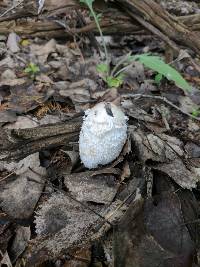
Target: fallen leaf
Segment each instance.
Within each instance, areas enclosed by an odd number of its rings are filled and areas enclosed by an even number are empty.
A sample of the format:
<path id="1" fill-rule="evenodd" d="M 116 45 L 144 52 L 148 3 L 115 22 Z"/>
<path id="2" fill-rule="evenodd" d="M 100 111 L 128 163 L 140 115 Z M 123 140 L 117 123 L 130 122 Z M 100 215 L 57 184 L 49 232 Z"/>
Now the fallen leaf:
<path id="1" fill-rule="evenodd" d="M 11 58 L 12 57 L 8 55 L 8 56 L 1 60 L 0 63 L 0 67 L 5 66 L 9 68 L 13 68 L 16 67 L 14 60 Z"/>
<path id="2" fill-rule="evenodd" d="M 0 123 L 13 122 L 15 122 L 17 119 L 16 113 L 8 110 L 4 110 L 6 111 L 0 111 Z"/>
<path id="3" fill-rule="evenodd" d="M 15 79 L 17 78 L 15 73 L 10 69 L 6 69 L 1 75 L 1 82 L 2 80 L 5 81 Z"/>
<path id="4" fill-rule="evenodd" d="M 32 172 L 31 170 L 30 170 L 23 173 L 18 176 L 15 176 L 15 179 L 6 179 L 6 184 L 1 185 L 0 205 L 4 212 L 6 212 L 10 217 L 19 219 L 23 219 L 28 218 L 33 214 L 35 206 L 40 198 L 44 185 L 45 180 L 41 176 L 41 169 L 43 172 L 43 176 L 45 173 L 42 167 L 40 167 L 39 170 L 35 168 Z M 34 171 L 40 171 L 40 175 L 35 172 Z"/>
<path id="5" fill-rule="evenodd" d="M 1 265 L 1 259 L 3 255 L 2 254 L 6 253 L 8 247 L 9 242 L 13 235 L 12 230 L 9 226 L 11 225 L 9 224 L 11 223 L 7 222 L 1 220 L 0 229 L 0 246 L 2 255 L 1 253 L 0 258 L 0 267 Z"/>
<path id="6" fill-rule="evenodd" d="M 78 245 L 82 244 L 88 240 L 89 240 L 93 231 L 92 228 L 96 224 L 99 217 L 93 212 L 70 198 L 62 193 L 54 193 L 47 201 L 41 204 L 36 212 L 35 221 L 36 227 L 36 231 L 38 235 L 37 239 L 32 240 L 28 250 L 28 254 L 26 256 L 27 263 L 31 266 L 40 262 L 44 262 L 46 259 L 58 256 L 62 251 L 66 251 L 66 249 L 76 248 L 77 250 Z M 94 206 L 90 205 L 90 208 L 95 208 Z"/>
<path id="7" fill-rule="evenodd" d="M 183 156 L 184 152 L 182 148 L 184 144 L 180 140 L 175 137 L 169 136 L 165 134 L 159 134 L 155 135 L 151 133 L 147 134 L 140 130 L 131 131 L 131 136 L 137 150 L 139 158 L 142 162 L 146 162 L 150 160 L 154 161 L 149 166 L 154 169 L 157 169 L 164 172 L 183 188 L 191 189 L 196 187 L 196 184 L 200 179 L 199 175 L 196 169 L 189 168 L 185 165 Z"/>
<path id="8" fill-rule="evenodd" d="M 140 82 L 144 82 L 145 78 L 144 69 L 144 65 L 142 63 L 138 62 L 134 62 L 134 64 L 133 64 L 126 69 L 123 73 L 125 77 L 125 81 L 131 84 L 135 80 Z"/>
<path id="9" fill-rule="evenodd" d="M 78 102 L 79 103 L 85 103 L 89 102 L 90 98 L 90 91 L 97 87 L 96 83 L 91 80 L 86 78 L 86 79 L 81 80 L 76 82 L 71 83 L 63 82 L 57 82 L 55 85 L 56 89 L 59 89 L 59 87 L 64 85 L 65 88 L 59 90 L 59 94 L 62 96 L 69 97 L 73 102 L 74 103 Z"/>
<path id="10" fill-rule="evenodd" d="M 19 45 L 20 39 L 18 35 L 16 33 L 12 32 L 11 32 L 8 37 L 7 42 L 7 47 L 12 53 L 16 53 L 20 51 Z"/>
<path id="11" fill-rule="evenodd" d="M 180 106 L 181 110 L 182 110 L 187 113 L 191 113 L 195 110 L 198 110 L 199 106 L 200 105 L 195 104 L 190 97 L 184 96 L 180 96 L 179 99 Z"/>
<path id="12" fill-rule="evenodd" d="M 52 39 L 49 41 L 44 45 L 38 45 L 34 44 L 30 45 L 31 53 L 36 56 L 38 57 L 38 62 L 39 60 L 40 64 L 44 64 L 46 62 L 49 55 L 50 54 L 56 51 L 56 41 L 53 39 Z"/>
<path id="13" fill-rule="evenodd" d="M 144 132 L 139 129 L 134 131 L 134 130 L 130 133 L 134 143 L 139 153 L 140 160 L 144 162 L 150 159 L 157 162 L 165 162 L 170 160 L 174 160 L 174 159 L 183 155 L 183 150 L 181 149 L 182 143 L 180 140 L 175 137 L 173 137 L 163 134 L 155 135 L 151 133 L 149 134 Z"/>
<path id="14" fill-rule="evenodd" d="M 13 266 L 10 259 L 8 254 L 7 251 L 6 251 L 4 255 L 3 256 L 3 257 L 0 262 L 1 266 L 12 267 L 13 267 Z"/>
<path id="15" fill-rule="evenodd" d="M 70 175 L 65 175 L 64 178 L 65 178 L 64 182 L 66 186 L 72 194 L 78 200 L 83 202 L 88 201 L 98 203 L 107 204 L 111 203 L 115 196 L 117 192 L 118 186 L 118 184 L 113 174 L 116 173 L 115 169 L 104 169 L 100 171 L 94 172 L 96 171 L 87 171 L 79 173 L 75 173 Z"/>
<path id="16" fill-rule="evenodd" d="M 0 205 L 5 212 L 10 216 L 16 218 L 27 218 L 31 216 L 34 210 L 36 204 L 42 192 L 45 180 L 44 181 L 44 177 L 46 173 L 46 169 L 40 166 L 39 153 L 34 153 L 21 160 L 18 162 L 12 162 L 8 163 L 4 162 L 0 162 L 0 169 L 9 171 L 14 174 L 8 179 L 4 180 L 0 190 L 1 191 L 0 200 L 1 201 Z M 14 129 L 25 128 L 32 128 L 37 126 L 36 122 L 27 117 L 18 117 L 17 121 L 14 123 L 6 126 L 6 128 Z"/>
<path id="17" fill-rule="evenodd" d="M 50 90 L 49 91 L 49 87 L 45 85 L 45 89 L 43 92 L 40 87 L 44 85 L 39 85 L 37 84 L 35 85 L 29 82 L 27 84 L 27 82 L 21 85 L 17 85 L 10 88 L 10 94 L 7 98 L 7 101 L 8 109 L 15 111 L 19 113 L 24 113 L 26 112 L 34 109 L 40 105 L 47 100 L 52 95 L 54 91 Z"/>
<path id="18" fill-rule="evenodd" d="M 123 182 L 125 180 L 123 179 L 129 178 L 131 174 L 128 161 L 127 160 L 124 164 L 122 172 L 120 179 L 120 182 Z"/>
<path id="19" fill-rule="evenodd" d="M 20 226 L 16 229 L 15 237 L 12 243 L 10 250 L 10 257 L 12 262 L 15 262 L 18 258 L 24 251 L 25 249 L 28 244 L 28 242 L 30 239 L 31 234 L 30 227 L 26 227 Z"/>
<path id="20" fill-rule="evenodd" d="M 181 159 L 175 159 L 173 162 L 169 163 L 164 163 L 151 167 L 154 169 L 156 169 L 161 171 L 165 173 L 170 177 L 178 184 L 183 188 L 191 189 L 196 187 L 196 184 L 199 180 L 200 182 L 200 172 L 199 174 L 195 172 L 196 171 L 191 169 L 191 170 L 187 168 Z"/>
<path id="21" fill-rule="evenodd" d="M 18 79 L 15 73 L 10 69 L 6 69 L 1 75 L 0 84 L 0 86 L 6 85 L 11 86 L 20 85 L 26 82 L 24 79 Z"/>
<path id="22" fill-rule="evenodd" d="M 114 230 L 114 266 L 119 267 L 130 267 L 134 266 L 141 267 L 157 266 L 164 267 L 170 266 L 183 267 L 188 267 L 192 266 L 195 252 L 195 245 L 191 238 L 182 216 L 182 213 L 179 199 L 174 193 L 166 194 L 164 193 L 152 199 L 147 199 L 144 203 L 144 207 L 142 199 L 135 201 L 128 209 L 124 217 Z"/>
<path id="23" fill-rule="evenodd" d="M 191 158 L 200 158 L 200 146 L 192 142 L 187 142 L 185 146 L 185 149 L 190 159 Z"/>

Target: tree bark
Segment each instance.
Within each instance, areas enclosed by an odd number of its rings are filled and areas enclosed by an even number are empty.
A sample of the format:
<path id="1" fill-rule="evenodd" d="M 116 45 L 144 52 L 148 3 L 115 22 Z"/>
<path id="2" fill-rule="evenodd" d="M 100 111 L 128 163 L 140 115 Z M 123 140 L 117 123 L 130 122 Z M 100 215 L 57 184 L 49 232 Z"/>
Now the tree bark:
<path id="1" fill-rule="evenodd" d="M 1 129 L 0 134 L 0 160 L 7 162 L 14 161 L 18 161 L 24 158 L 29 155 L 44 149 L 70 144 L 68 143 L 72 141 L 77 141 L 81 124 L 81 122 L 65 122 L 67 123 L 62 123 L 50 125 L 40 126 L 35 128 L 21 129 Z"/>
<path id="2" fill-rule="evenodd" d="M 120 7 L 122 7 L 128 11 L 127 13 L 118 10 L 116 6 L 104 8 L 102 11 L 102 18 L 100 22 L 104 35 L 121 34 L 149 34 L 149 32 L 156 33 L 155 29 L 159 30 L 159 38 L 162 34 L 175 42 L 188 46 L 197 52 L 200 50 L 200 39 L 195 37 L 200 36 L 200 14 L 178 17 L 176 17 L 169 14 L 158 4 L 151 0 L 151 1 L 130 0 L 126 1 L 115 1 L 120 3 Z M 99 34 L 94 21 L 80 28 L 70 28 L 70 30 L 66 30 L 63 26 L 56 22 L 49 19 L 49 17 L 63 13 L 67 14 L 74 10 L 81 8 L 78 2 L 70 0 L 66 0 L 64 1 L 59 1 L 56 5 L 51 1 L 47 1 L 44 13 L 38 16 L 36 7 L 33 1 L 25 1 L 23 9 L 19 9 L 13 14 L 0 17 L 0 34 L 7 34 L 14 31 L 22 37 L 28 38 L 33 37 L 46 37 L 50 38 L 69 37 L 74 34 L 78 34 L 92 32 L 95 34 Z M 32 20 L 24 21 L 27 16 L 32 17 Z M 97 2 L 96 8 L 98 12 L 100 8 Z M 152 26 L 155 27 L 153 32 Z M 148 27 L 149 23 L 152 27 Z"/>
<path id="3" fill-rule="evenodd" d="M 190 31 L 183 23 L 179 22 L 177 18 L 171 15 L 163 8 L 153 0 L 116 0 L 120 5 L 122 7 L 126 10 L 131 17 L 132 17 L 142 25 L 147 28 L 155 34 L 156 34 L 160 37 L 165 41 L 166 36 L 171 40 L 177 44 L 180 44 L 186 46 L 191 49 L 196 53 L 200 54 L 200 33 L 198 32 Z"/>

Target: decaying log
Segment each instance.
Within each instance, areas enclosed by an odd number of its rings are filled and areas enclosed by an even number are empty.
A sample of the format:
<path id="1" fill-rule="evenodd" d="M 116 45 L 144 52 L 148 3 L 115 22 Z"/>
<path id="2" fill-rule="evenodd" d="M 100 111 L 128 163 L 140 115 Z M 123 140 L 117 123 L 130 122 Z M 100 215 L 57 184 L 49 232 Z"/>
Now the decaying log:
<path id="1" fill-rule="evenodd" d="M 195 32 L 188 29 L 184 24 L 180 23 L 176 17 L 171 15 L 163 8 L 153 0 L 116 0 L 120 5 L 121 8 L 122 6 L 128 13 L 132 17 L 142 25 L 166 41 L 165 38 L 166 36 L 177 44 L 180 44 L 186 46 L 191 49 L 196 53 L 200 54 L 200 33 Z"/>
<path id="2" fill-rule="evenodd" d="M 23 21 L 18 20 L 18 21 L 13 20 L 0 22 L 0 33 L 6 35 L 13 31 L 22 37 L 26 38 L 35 37 L 40 37 L 57 38 L 65 36 L 66 37 L 72 36 L 72 34 L 79 34 L 83 33 L 92 32 L 95 34 L 99 34 L 94 22 L 90 22 L 90 23 L 83 27 L 74 29 L 74 28 L 70 29 L 70 32 L 65 29 L 60 25 L 54 21 L 42 19 L 37 21 Z M 105 35 L 120 34 L 149 34 L 149 32 L 137 22 L 133 20 L 126 14 L 123 15 L 115 10 L 114 10 L 112 15 L 105 14 L 100 22 L 102 30 Z M 189 26 L 191 30 L 200 31 L 200 17 L 198 13 L 198 16 L 194 15 L 183 17 L 178 18 L 178 20 L 182 21 L 184 24 Z M 194 18 L 194 22 L 191 26 L 191 20 L 192 22 Z"/>
<path id="3" fill-rule="evenodd" d="M 13 160 L 18 161 L 33 153 L 40 151 L 44 149 L 55 147 L 68 144 L 73 141 L 77 141 L 79 133 L 81 122 L 65 122 L 67 123 L 62 123 L 50 125 L 40 126 L 35 128 L 25 129 L 1 129 L 0 134 L 0 157 L 1 161 L 9 162 Z"/>
<path id="4" fill-rule="evenodd" d="M 0 22 L 0 34 L 7 34 L 14 31 L 15 32 L 22 37 L 47 37 L 47 36 L 52 38 L 61 37 L 65 36 L 66 37 L 72 36 L 74 34 L 86 33 L 91 31 L 96 34 L 99 34 L 94 21 L 81 28 L 71 28 L 70 31 L 65 29 L 62 25 L 59 24 L 54 21 L 49 20 L 29 21 L 18 21 L 12 20 L 10 21 L 6 21 Z M 128 17 L 123 15 L 119 16 L 119 12 L 111 18 L 108 14 L 101 22 L 101 26 L 104 33 L 110 35 L 117 33 L 118 34 L 125 34 L 123 33 L 131 34 L 138 33 L 144 31 L 144 27 L 143 29 L 138 23 L 132 23 L 132 20 Z"/>
<path id="5" fill-rule="evenodd" d="M 102 17 L 100 22 L 104 35 L 121 34 L 149 34 L 150 29 L 146 29 L 146 25 L 141 26 L 141 22 L 137 21 L 133 14 L 142 14 L 142 19 L 144 16 L 146 21 L 151 15 L 151 21 L 150 22 L 158 28 L 163 27 L 162 33 L 170 38 L 172 34 L 176 35 L 178 31 L 177 41 L 186 44 L 184 35 L 192 33 L 188 30 L 195 31 L 200 31 L 200 16 L 199 14 L 177 17 L 171 16 L 159 5 L 154 2 L 151 10 L 149 8 L 152 4 L 148 1 L 144 2 L 139 0 L 140 5 L 138 6 L 132 1 L 126 1 L 131 3 L 132 7 L 129 11 L 129 15 L 122 11 L 118 10 L 116 6 L 104 8 L 102 11 L 98 1 L 96 7 L 98 12 L 102 12 Z M 91 32 L 98 35 L 98 31 L 94 22 L 91 22 L 85 26 L 80 28 L 76 28 L 64 29 L 64 27 L 50 18 L 61 13 L 65 13 L 67 14 L 72 10 L 80 9 L 80 6 L 78 2 L 74 0 L 68 0 L 56 2 L 56 6 L 51 0 L 45 2 L 44 12 L 39 17 L 37 13 L 37 8 L 35 5 L 35 1 L 25 1 L 23 8 L 19 8 L 14 14 L 0 17 L 0 34 L 7 34 L 14 31 L 22 37 L 49 37 L 47 38 L 68 37 L 77 34 Z M 32 20 L 25 21 L 26 16 L 32 17 Z M 157 11 L 162 13 L 158 13 L 160 18 L 156 18 Z M 122 8 L 124 4 L 123 1 L 119 1 L 122 5 Z M 133 13 L 133 6 L 137 12 Z M 156 4 L 156 9 L 151 12 Z M 170 30 L 168 34 L 169 24 L 170 26 Z M 188 29 L 182 24 L 184 24 L 188 27 Z M 179 26 L 178 22 L 182 23 Z M 181 37 L 182 33 L 185 34 Z M 141 10 L 143 5 L 143 11 Z M 160 25 L 160 21 L 163 23 Z"/>
<path id="6" fill-rule="evenodd" d="M 37 12 L 37 8 L 35 6 L 35 1 L 25 1 L 23 8 L 19 8 L 14 14 L 7 15 L 2 17 L 0 15 L 0 34 L 7 34 L 14 31 L 22 37 L 33 37 L 37 36 L 42 37 L 68 37 L 77 34 L 91 32 L 91 31 L 96 34 L 100 34 L 99 33 L 95 24 L 93 21 L 85 26 L 80 28 L 74 28 L 68 25 L 69 20 L 60 24 L 58 19 L 57 22 L 54 18 L 59 16 L 59 14 L 66 14 L 66 16 L 70 16 L 76 14 L 77 10 L 84 9 L 84 6 L 81 7 L 78 1 L 64 0 L 66 1 L 56 1 L 56 5 L 50 1 L 45 1 L 45 6 L 43 12 L 38 16 Z M 96 9 L 103 14 L 100 23 L 104 34 L 111 34 L 115 33 L 120 34 L 128 33 L 128 34 L 140 31 L 140 32 L 145 30 L 137 22 L 133 23 L 132 18 L 120 11 L 115 8 L 106 8 L 106 10 L 99 10 L 99 4 Z M 66 29 L 64 26 L 66 22 Z M 30 19 L 24 19 L 28 17 Z"/>

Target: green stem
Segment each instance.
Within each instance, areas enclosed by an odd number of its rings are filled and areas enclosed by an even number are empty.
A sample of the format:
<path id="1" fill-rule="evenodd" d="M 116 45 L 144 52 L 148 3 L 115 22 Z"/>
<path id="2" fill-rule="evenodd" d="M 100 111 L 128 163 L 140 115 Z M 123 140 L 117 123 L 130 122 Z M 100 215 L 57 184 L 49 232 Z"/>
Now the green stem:
<path id="1" fill-rule="evenodd" d="M 122 57 L 122 58 L 116 65 L 113 69 L 111 73 L 111 76 L 116 77 L 117 75 L 115 73 L 119 67 L 121 65 L 126 62 L 129 57 L 130 57 L 131 53 L 130 51 L 126 56 Z"/>
<path id="2" fill-rule="evenodd" d="M 99 23 L 98 19 L 95 13 L 95 11 L 94 11 L 92 6 L 89 7 L 91 12 L 93 16 L 97 27 L 101 37 L 103 45 L 106 58 L 106 63 L 108 67 L 108 70 L 107 75 L 109 75 L 110 69 L 108 53 L 107 48 L 105 43 L 103 34 L 100 26 Z"/>
<path id="3" fill-rule="evenodd" d="M 122 68 L 117 72 L 115 73 L 113 77 L 117 77 L 118 75 L 131 67 L 132 67 L 132 66 L 134 62 Z"/>

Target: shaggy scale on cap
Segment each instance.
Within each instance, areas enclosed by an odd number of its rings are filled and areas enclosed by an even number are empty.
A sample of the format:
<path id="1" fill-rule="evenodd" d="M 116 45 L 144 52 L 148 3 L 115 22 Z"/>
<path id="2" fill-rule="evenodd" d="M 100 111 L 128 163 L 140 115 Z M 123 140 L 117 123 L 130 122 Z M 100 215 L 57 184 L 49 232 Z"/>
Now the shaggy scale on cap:
<path id="1" fill-rule="evenodd" d="M 119 155 L 126 141 L 127 135 L 127 118 L 120 108 L 112 103 L 102 102 L 93 107 L 93 108 L 86 111 L 80 134 L 79 141 L 79 149 L 80 157 L 84 165 L 89 169 L 98 167 L 98 165 L 104 165 L 109 163 L 116 159 Z"/>

